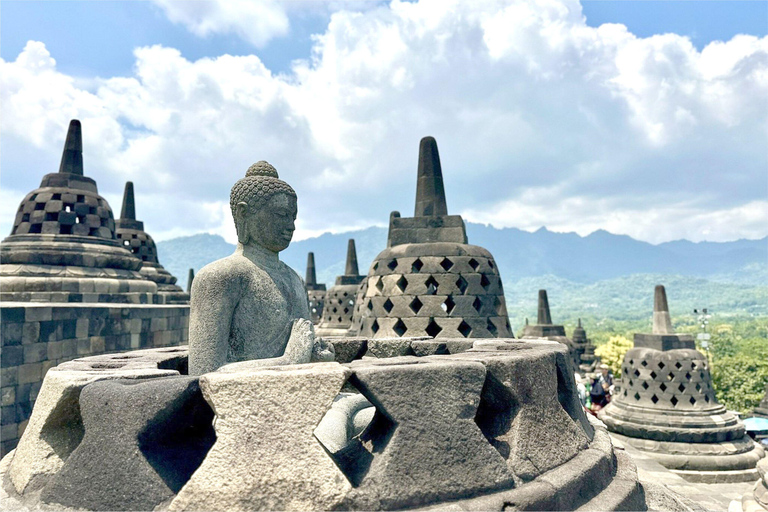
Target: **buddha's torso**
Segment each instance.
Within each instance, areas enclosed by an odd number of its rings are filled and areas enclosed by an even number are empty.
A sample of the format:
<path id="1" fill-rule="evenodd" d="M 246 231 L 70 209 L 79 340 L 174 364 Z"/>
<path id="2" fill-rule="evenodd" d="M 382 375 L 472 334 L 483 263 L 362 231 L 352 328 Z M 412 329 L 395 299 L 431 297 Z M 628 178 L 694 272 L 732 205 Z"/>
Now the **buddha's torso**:
<path id="1" fill-rule="evenodd" d="M 283 354 L 289 337 L 293 320 L 299 318 L 310 318 L 306 293 L 300 278 L 295 272 L 282 262 L 263 264 L 256 263 L 241 255 L 235 254 L 229 258 L 237 259 L 238 279 L 240 286 L 238 301 L 233 314 L 230 332 L 227 362 L 277 357 Z"/>

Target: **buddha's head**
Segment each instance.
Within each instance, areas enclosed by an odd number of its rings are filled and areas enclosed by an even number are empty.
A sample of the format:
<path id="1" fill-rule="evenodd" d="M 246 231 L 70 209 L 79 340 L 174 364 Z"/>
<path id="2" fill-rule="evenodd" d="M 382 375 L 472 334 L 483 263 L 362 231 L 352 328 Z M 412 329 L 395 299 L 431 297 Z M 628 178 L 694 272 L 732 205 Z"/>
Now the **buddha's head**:
<path id="1" fill-rule="evenodd" d="M 289 245 L 294 231 L 297 212 L 297 195 L 290 185 L 279 179 L 276 169 L 264 160 L 252 165 L 247 171 L 245 178 L 238 180 L 232 188 L 230 198 L 230 203 L 239 242 L 245 246 L 255 244 L 276 253 L 286 249 Z"/>

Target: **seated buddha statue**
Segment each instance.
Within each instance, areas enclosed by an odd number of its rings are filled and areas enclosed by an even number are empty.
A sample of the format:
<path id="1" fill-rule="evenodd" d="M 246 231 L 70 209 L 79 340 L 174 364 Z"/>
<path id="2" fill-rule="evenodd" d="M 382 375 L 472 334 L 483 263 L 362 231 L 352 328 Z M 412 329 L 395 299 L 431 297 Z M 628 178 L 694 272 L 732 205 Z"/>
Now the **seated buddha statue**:
<path id="1" fill-rule="evenodd" d="M 278 253 L 288 247 L 293 235 L 297 213 L 297 195 L 290 185 L 279 179 L 276 169 L 264 160 L 249 167 L 245 177 L 237 181 L 231 190 L 230 205 L 237 233 L 238 243 L 234 254 L 203 267 L 195 277 L 191 288 L 189 346 L 189 375 L 198 375 L 216 370 L 225 365 L 248 361 L 250 365 L 265 366 L 291 364 L 333 359 L 332 347 L 316 342 L 311 322 L 307 296 L 303 282 L 297 273 L 279 259 Z"/>

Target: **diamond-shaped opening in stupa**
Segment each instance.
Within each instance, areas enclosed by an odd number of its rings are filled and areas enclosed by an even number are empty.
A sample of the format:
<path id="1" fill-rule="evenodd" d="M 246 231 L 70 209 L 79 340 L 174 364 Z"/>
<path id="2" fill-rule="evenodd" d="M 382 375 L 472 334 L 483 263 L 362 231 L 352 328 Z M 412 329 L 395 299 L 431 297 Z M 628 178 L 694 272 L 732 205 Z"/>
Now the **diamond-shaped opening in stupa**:
<path id="1" fill-rule="evenodd" d="M 354 487 L 358 487 L 369 470 L 375 454 L 381 453 L 389 442 L 397 425 L 370 402 L 354 384 L 352 378 L 347 381 L 314 431 L 314 436 L 339 469 Z"/>

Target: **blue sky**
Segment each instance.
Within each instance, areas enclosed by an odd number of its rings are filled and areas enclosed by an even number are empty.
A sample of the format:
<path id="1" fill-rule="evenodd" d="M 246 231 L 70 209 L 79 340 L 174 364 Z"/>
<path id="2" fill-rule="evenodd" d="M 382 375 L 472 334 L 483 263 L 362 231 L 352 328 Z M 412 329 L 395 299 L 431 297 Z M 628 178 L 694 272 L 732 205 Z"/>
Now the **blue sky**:
<path id="1" fill-rule="evenodd" d="M 323 32 L 327 24 L 328 12 L 321 9 L 297 10 L 292 13 L 290 35 L 274 39 L 262 48 L 256 48 L 239 37 L 228 34 L 197 37 L 181 25 L 170 22 L 160 8 L 148 1 L 91 1 L 1 0 L 0 9 L 0 56 L 5 60 L 14 60 L 30 39 L 45 42 L 48 49 L 55 52 L 60 71 L 74 75 L 129 76 L 134 63 L 133 52 L 134 47 L 158 44 L 179 49 L 186 58 L 192 60 L 224 54 L 243 55 L 254 53 L 274 72 L 288 71 L 292 59 L 308 58 L 312 45 L 311 34 Z M 582 5 L 588 26 L 596 27 L 604 23 L 623 23 L 634 34 L 643 37 L 670 32 L 689 37 L 699 50 L 713 40 L 728 40 L 737 34 L 768 35 L 768 0 L 585 0 Z"/>
<path id="2" fill-rule="evenodd" d="M 456 2 L 247 2 L 232 10 L 233 2 L 1 0 L 0 7 L 0 55 L 3 64 L 0 199 L 14 206 L 46 173 L 55 171 L 68 118 L 83 119 L 87 170 L 116 209 L 125 179 L 136 180 L 139 214 L 159 239 L 207 230 L 233 237 L 226 207 L 227 189 L 251 160 L 271 159 L 300 193 L 299 237 L 386 223 L 389 210 L 411 211 L 418 138 L 435 134 L 442 154 L 450 208 L 470 220 L 534 230 L 540 226 L 585 234 L 600 228 L 654 242 L 673 239 L 724 240 L 768 235 L 768 166 L 764 146 L 767 113 L 764 91 L 767 58 L 768 1 L 618 1 Z M 15 206 L 0 208 L 0 229 L 9 232 Z"/>

